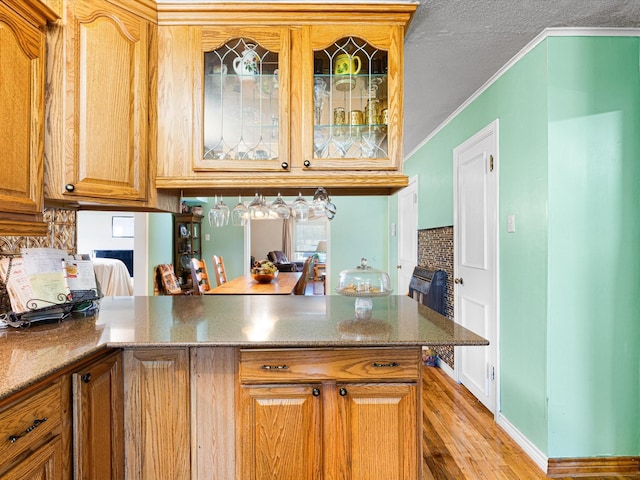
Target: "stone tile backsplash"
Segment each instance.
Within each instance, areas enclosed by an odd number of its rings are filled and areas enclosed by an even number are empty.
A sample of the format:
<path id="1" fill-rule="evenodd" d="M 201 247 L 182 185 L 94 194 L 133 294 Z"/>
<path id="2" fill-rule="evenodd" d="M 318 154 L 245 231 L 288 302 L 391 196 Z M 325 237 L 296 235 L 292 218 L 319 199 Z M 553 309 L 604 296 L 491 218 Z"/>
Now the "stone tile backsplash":
<path id="1" fill-rule="evenodd" d="M 57 248 L 65 250 L 71 253 L 76 251 L 76 210 L 54 209 L 45 209 L 43 217 L 44 221 L 48 223 L 48 234 L 42 237 L 26 236 L 0 236 L 0 254 L 9 254 L 20 253 L 20 248 L 33 248 L 40 247 Z"/>
<path id="2" fill-rule="evenodd" d="M 418 230 L 418 265 L 426 267 L 430 269 L 443 269 L 447 274 L 447 288 L 445 306 L 445 316 L 451 319 L 454 319 L 453 296 L 453 269 L 454 265 L 453 246 L 453 226 L 449 226 L 431 229 Z M 440 359 L 446 363 L 449 367 L 454 368 L 454 347 L 433 347 Z"/>

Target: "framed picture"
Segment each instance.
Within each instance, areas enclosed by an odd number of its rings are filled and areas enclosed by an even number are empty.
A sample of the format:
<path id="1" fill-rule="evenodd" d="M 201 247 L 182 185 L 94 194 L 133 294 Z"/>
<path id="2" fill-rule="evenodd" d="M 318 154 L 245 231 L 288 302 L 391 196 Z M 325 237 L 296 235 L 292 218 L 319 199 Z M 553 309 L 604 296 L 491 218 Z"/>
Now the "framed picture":
<path id="1" fill-rule="evenodd" d="M 117 238 L 134 238 L 134 216 L 112 216 L 112 237 Z"/>

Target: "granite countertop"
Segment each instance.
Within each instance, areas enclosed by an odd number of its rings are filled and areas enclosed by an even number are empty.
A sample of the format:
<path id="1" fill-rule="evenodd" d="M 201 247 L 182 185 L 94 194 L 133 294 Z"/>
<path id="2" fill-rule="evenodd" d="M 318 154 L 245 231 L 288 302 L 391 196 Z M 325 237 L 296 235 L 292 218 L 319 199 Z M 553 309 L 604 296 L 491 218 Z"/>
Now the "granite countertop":
<path id="1" fill-rule="evenodd" d="M 108 347 L 121 348 L 207 346 L 236 346 L 261 348 L 292 347 L 335 348 L 339 347 L 449 345 L 487 345 L 488 341 L 406 296 L 390 296 L 373 299 L 373 314 L 371 320 L 355 320 L 354 298 L 338 296 L 288 296 L 266 295 L 242 296 L 209 296 L 106 297 L 101 300 L 99 313 L 92 317 L 71 318 L 56 324 L 34 324 L 25 329 L 0 328 L 0 354 L 5 366 L 0 370 L 0 399 L 77 361 L 98 350 Z"/>

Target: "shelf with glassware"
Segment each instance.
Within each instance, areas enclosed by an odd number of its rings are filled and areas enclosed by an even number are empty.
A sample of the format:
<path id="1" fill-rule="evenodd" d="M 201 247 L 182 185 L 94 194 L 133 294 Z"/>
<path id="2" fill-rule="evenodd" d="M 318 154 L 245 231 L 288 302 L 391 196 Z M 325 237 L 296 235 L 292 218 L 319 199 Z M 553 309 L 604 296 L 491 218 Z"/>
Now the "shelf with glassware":
<path id="1" fill-rule="evenodd" d="M 288 164 L 284 167 L 280 158 L 286 158 L 288 138 L 283 137 L 283 131 L 280 127 L 280 117 L 287 114 L 281 110 L 288 102 L 282 100 L 287 91 L 280 86 L 280 56 L 273 41 L 260 43 L 261 37 L 248 37 L 242 36 L 228 39 L 215 48 L 209 41 L 203 45 L 203 119 L 202 130 L 203 156 L 193 165 L 199 171 L 213 170 L 234 171 L 288 170 Z"/>
<path id="2" fill-rule="evenodd" d="M 342 36 L 326 45 L 326 38 L 335 38 L 335 29 L 326 34 L 311 26 L 310 42 L 313 49 L 313 121 L 307 123 L 313 125 L 312 138 L 312 144 L 305 143 L 305 167 L 317 169 L 382 170 L 398 170 L 399 136 L 402 126 L 398 119 L 401 106 L 399 102 L 399 63 L 389 41 L 381 41 L 379 29 L 359 32 L 359 36 Z M 366 39 L 371 32 L 371 42 Z"/>
<path id="3" fill-rule="evenodd" d="M 202 243 L 201 235 L 202 231 L 201 226 L 203 216 L 190 213 L 174 214 L 174 271 L 183 289 L 187 290 L 191 288 L 191 277 L 190 264 L 191 258 L 196 258 L 201 259 L 202 253 L 201 247 Z"/>
<path id="4" fill-rule="evenodd" d="M 388 112 L 386 105 L 386 84 L 387 74 L 349 74 L 341 75 L 323 74 L 314 76 L 314 159 L 339 158 L 383 158 L 388 158 L 387 130 Z"/>

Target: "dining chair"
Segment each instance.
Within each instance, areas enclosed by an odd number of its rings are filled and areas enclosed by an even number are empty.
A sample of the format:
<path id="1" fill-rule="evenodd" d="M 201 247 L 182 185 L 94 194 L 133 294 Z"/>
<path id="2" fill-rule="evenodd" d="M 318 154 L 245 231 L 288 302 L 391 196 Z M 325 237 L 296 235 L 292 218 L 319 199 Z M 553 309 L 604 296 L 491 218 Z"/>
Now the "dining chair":
<path id="1" fill-rule="evenodd" d="M 210 279 L 207 270 L 206 261 L 195 258 L 191 258 L 190 262 L 190 266 L 192 278 L 193 286 L 193 294 L 201 295 L 210 290 Z"/>
<path id="2" fill-rule="evenodd" d="M 313 257 L 308 257 L 305 261 L 303 265 L 301 277 L 299 279 L 294 288 L 294 295 L 305 295 L 306 288 L 308 279 L 310 275 L 311 270 L 313 261 Z"/>
<path id="3" fill-rule="evenodd" d="M 227 278 L 223 260 L 222 256 L 213 255 L 212 259 L 217 285 L 219 286 L 227 282 Z"/>
<path id="4" fill-rule="evenodd" d="M 187 295 L 192 292 L 182 290 L 174 271 L 173 265 L 169 264 L 160 264 L 155 267 L 154 272 L 155 285 L 154 286 L 154 293 L 161 295 Z"/>

